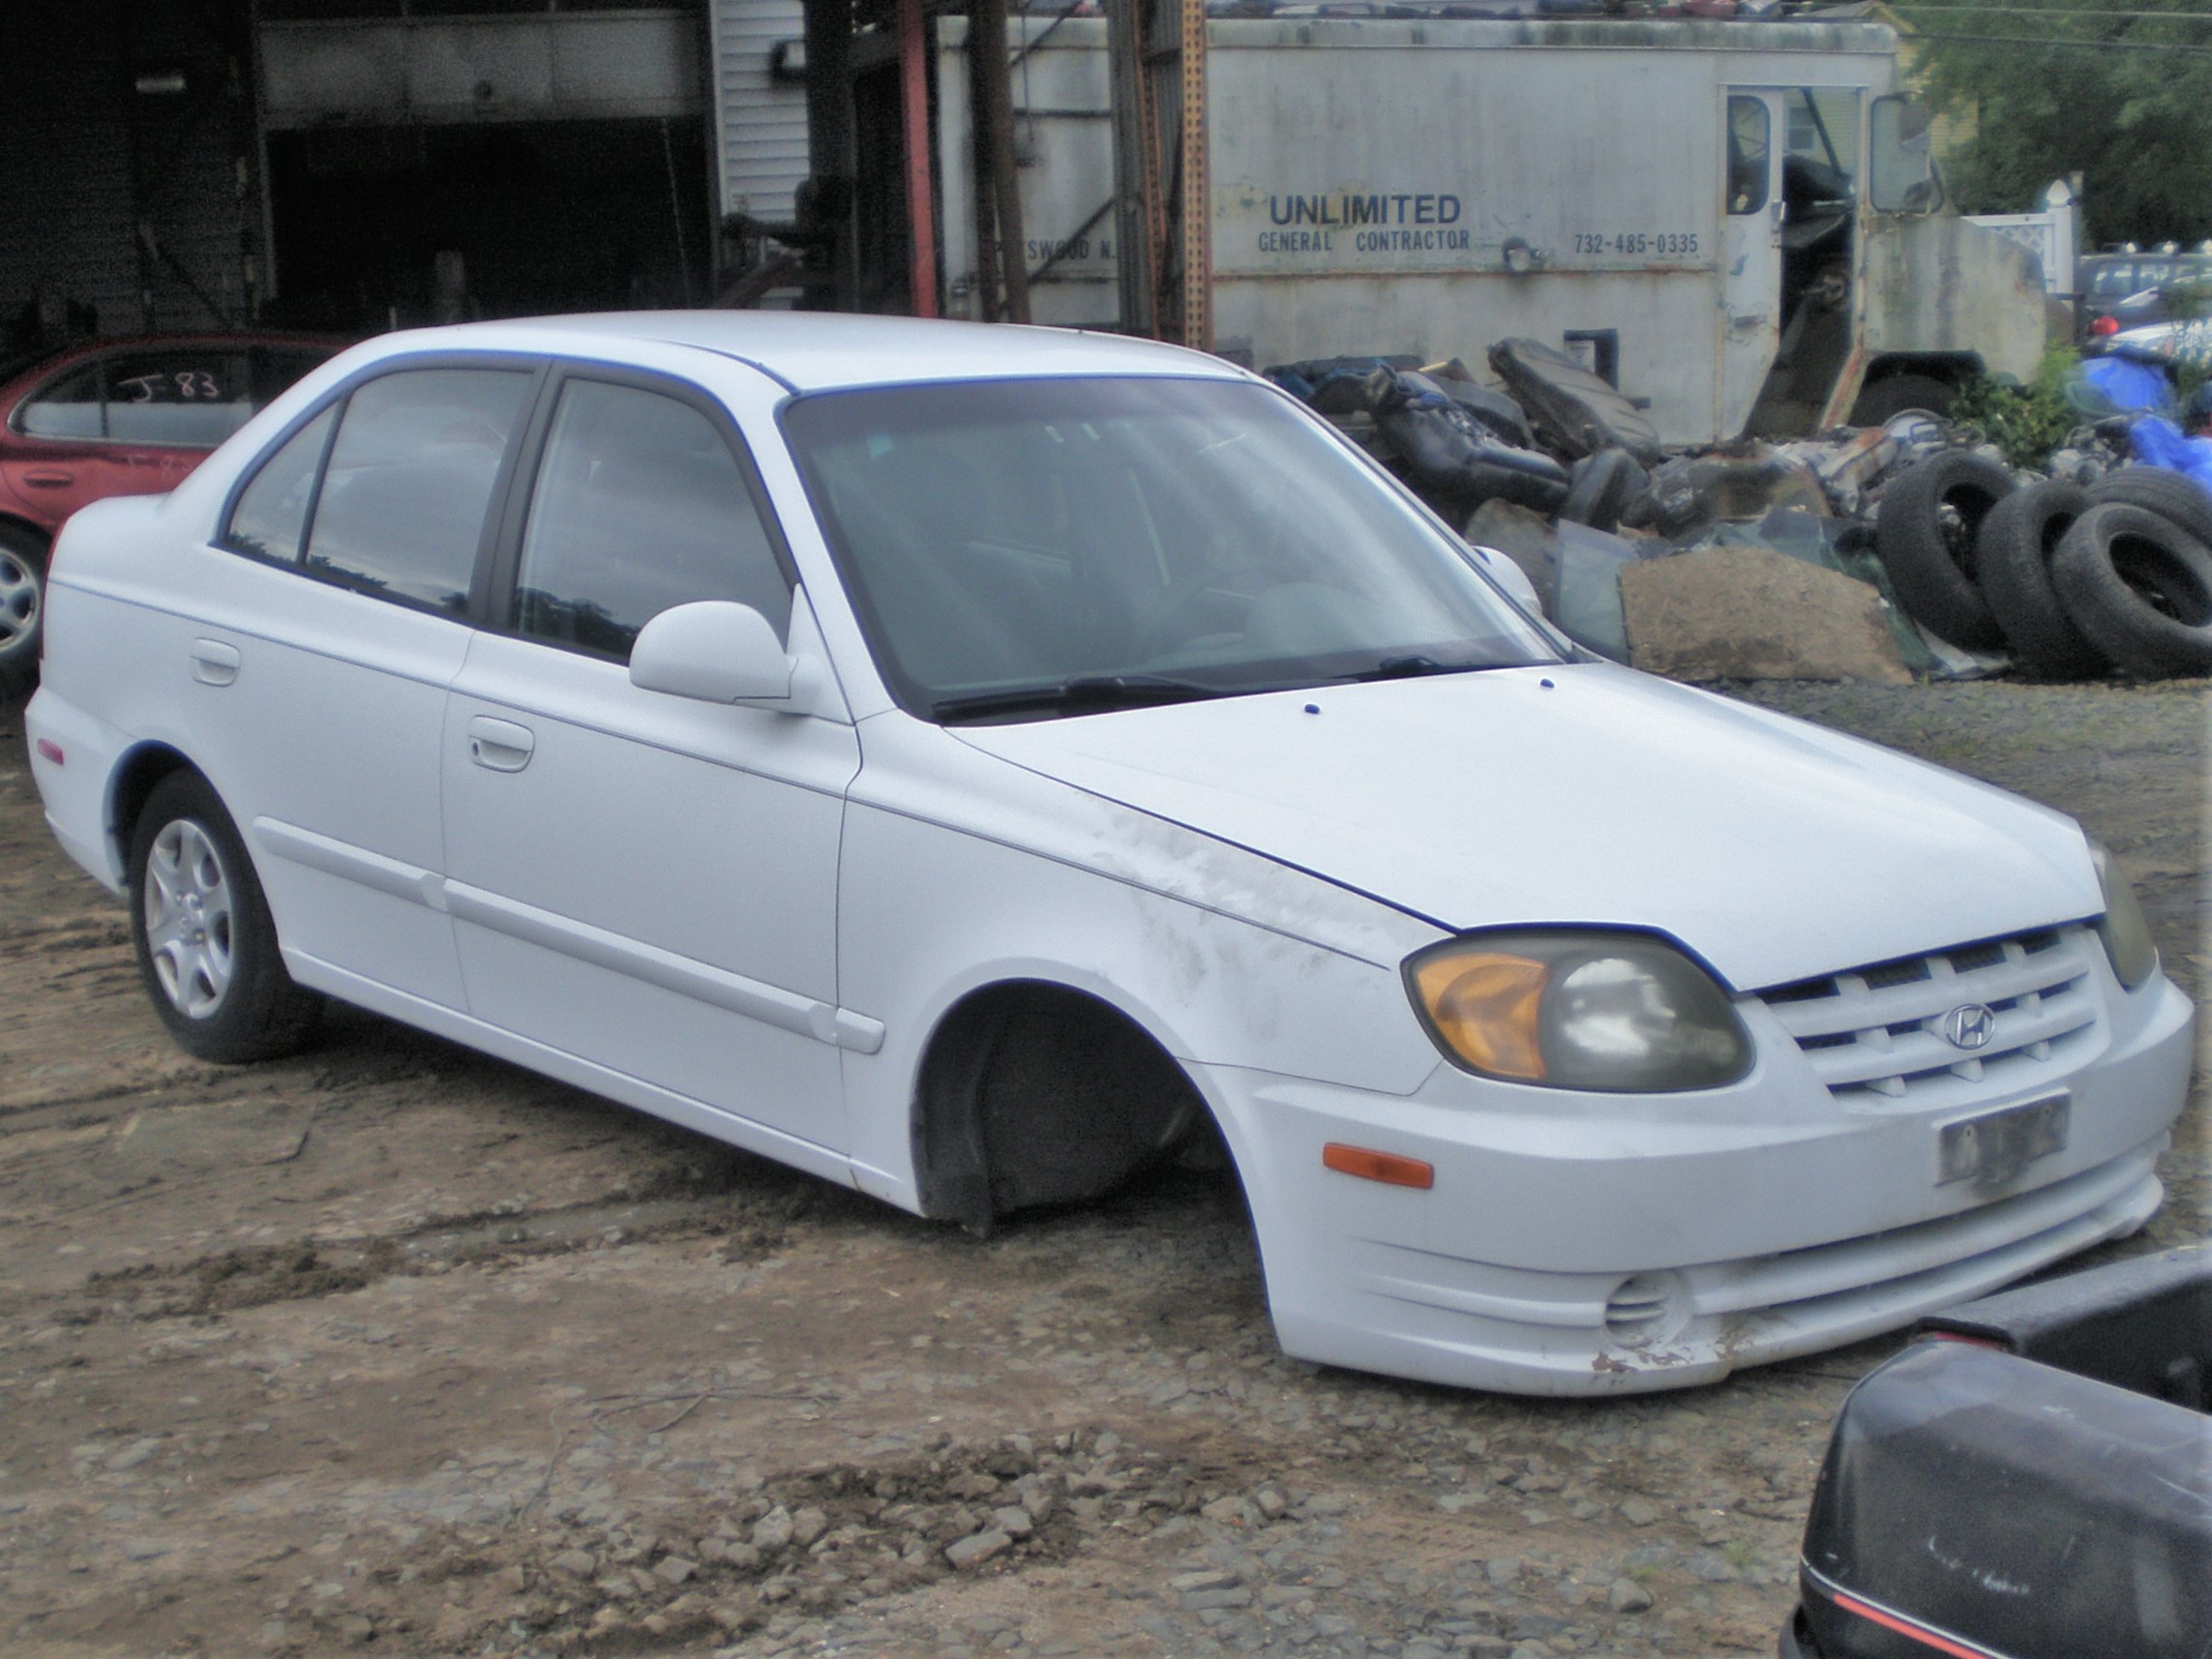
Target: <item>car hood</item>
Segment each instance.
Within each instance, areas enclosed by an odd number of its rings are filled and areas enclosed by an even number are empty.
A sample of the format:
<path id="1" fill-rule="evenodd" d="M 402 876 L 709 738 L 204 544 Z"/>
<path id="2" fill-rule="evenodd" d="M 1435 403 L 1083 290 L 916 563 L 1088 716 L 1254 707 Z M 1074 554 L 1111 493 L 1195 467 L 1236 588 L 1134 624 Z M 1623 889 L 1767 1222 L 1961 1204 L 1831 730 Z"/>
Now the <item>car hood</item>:
<path id="1" fill-rule="evenodd" d="M 1241 697 L 1025 724 L 954 728 L 960 740 L 1021 767 L 1313 874 L 1454 931 L 1500 925 L 1612 925 L 1657 930 L 1687 945 L 1739 991 L 2096 915 L 2103 903 L 2080 830 L 2062 815 L 1876 746 L 1613 667 L 1577 666 L 1481 672 Z"/>

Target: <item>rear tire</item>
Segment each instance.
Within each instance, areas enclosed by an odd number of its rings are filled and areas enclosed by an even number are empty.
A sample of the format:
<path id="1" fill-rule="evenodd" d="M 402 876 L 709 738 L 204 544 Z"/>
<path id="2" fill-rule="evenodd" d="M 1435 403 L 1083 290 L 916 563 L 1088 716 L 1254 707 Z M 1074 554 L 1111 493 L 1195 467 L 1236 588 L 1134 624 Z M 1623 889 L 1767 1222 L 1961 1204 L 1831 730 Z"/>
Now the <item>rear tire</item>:
<path id="1" fill-rule="evenodd" d="M 229 815 L 208 784 L 198 773 L 180 769 L 155 785 L 134 828 L 129 868 L 130 913 L 135 954 L 154 1010 L 179 1045 L 199 1059 L 240 1064 L 291 1052 L 307 1042 L 319 1019 L 323 999 L 294 984 L 282 960 L 273 921 L 249 856 Z"/>
<path id="2" fill-rule="evenodd" d="M 1974 650 L 2003 649 L 2007 640 L 1977 584 L 1976 546 L 1984 520 L 1997 502 L 2014 491 L 2018 483 L 2005 465 L 1964 450 L 1948 450 L 1926 459 L 1886 489 L 1876 518 L 1877 549 L 1900 601 L 1910 616 L 1952 644 Z"/>
<path id="3" fill-rule="evenodd" d="M 2058 542 L 2090 504 L 2084 490 L 2071 484 L 2052 479 L 2021 489 L 1998 501 L 1983 521 L 1977 548 L 1979 578 L 1984 597 L 2024 671 L 2044 680 L 2077 680 L 2103 675 L 2109 664 L 2069 619 L 2050 579 L 2049 562 Z"/>
<path id="4" fill-rule="evenodd" d="M 46 545 L 31 531 L 0 523 L 0 701 L 12 701 L 28 695 L 39 679 L 39 644 L 43 620 Z"/>
<path id="5" fill-rule="evenodd" d="M 2122 668 L 2145 678 L 2212 673 L 2212 549 L 2160 516 L 2132 504 L 2112 502 L 2092 506 L 2060 540 L 2052 561 L 2052 581 L 2072 619 L 2087 638 Z"/>

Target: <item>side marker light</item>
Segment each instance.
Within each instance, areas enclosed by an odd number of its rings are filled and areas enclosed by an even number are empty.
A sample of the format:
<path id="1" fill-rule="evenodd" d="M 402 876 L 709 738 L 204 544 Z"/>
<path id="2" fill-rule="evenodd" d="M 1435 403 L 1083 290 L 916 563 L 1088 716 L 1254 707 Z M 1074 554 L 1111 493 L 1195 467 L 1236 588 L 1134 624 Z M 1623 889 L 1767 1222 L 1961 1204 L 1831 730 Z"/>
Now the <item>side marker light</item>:
<path id="1" fill-rule="evenodd" d="M 1401 1156 L 1331 1141 L 1323 1148 L 1323 1163 L 1329 1170 L 1370 1180 L 1420 1190 L 1430 1189 L 1434 1183 L 1434 1169 L 1429 1163 Z"/>
<path id="2" fill-rule="evenodd" d="M 40 756 L 58 766 L 65 763 L 65 754 L 61 747 L 49 739 L 42 738 L 36 741 L 36 749 Z"/>

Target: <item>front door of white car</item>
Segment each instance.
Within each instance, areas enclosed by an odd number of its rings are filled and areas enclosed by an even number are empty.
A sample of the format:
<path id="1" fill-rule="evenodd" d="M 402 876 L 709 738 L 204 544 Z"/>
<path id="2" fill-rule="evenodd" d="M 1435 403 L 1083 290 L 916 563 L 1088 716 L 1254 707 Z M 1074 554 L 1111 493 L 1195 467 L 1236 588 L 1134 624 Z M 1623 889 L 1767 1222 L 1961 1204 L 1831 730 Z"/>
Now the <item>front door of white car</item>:
<path id="1" fill-rule="evenodd" d="M 540 400 L 535 476 L 516 492 L 493 587 L 491 627 L 476 637 L 451 692 L 442 741 L 447 904 L 454 922 L 471 1015 L 526 1040 L 760 1126 L 770 1135 L 834 1152 L 845 1144 L 839 1048 L 869 1043 L 869 1023 L 840 1016 L 836 1000 L 835 901 L 844 791 L 858 768 L 858 741 L 851 723 L 717 703 L 637 687 L 625 667 L 638 629 L 670 607 L 707 599 L 753 606 L 789 644 L 814 637 L 741 439 L 719 405 L 680 385 L 610 371 L 573 370 Z"/>

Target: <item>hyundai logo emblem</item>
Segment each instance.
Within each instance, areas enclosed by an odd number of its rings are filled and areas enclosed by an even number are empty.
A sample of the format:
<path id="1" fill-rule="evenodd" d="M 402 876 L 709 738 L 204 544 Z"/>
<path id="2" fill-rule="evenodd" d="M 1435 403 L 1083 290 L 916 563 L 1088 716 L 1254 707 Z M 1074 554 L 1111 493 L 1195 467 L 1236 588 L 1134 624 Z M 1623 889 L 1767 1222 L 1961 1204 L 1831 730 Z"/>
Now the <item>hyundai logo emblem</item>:
<path id="1" fill-rule="evenodd" d="M 1953 1009 L 1943 1018 L 1942 1033 L 1951 1044 L 1961 1050 L 1976 1051 L 1987 1047 L 1994 1035 L 1996 1017 L 1992 1009 L 1981 1004 L 1966 1004 Z"/>

